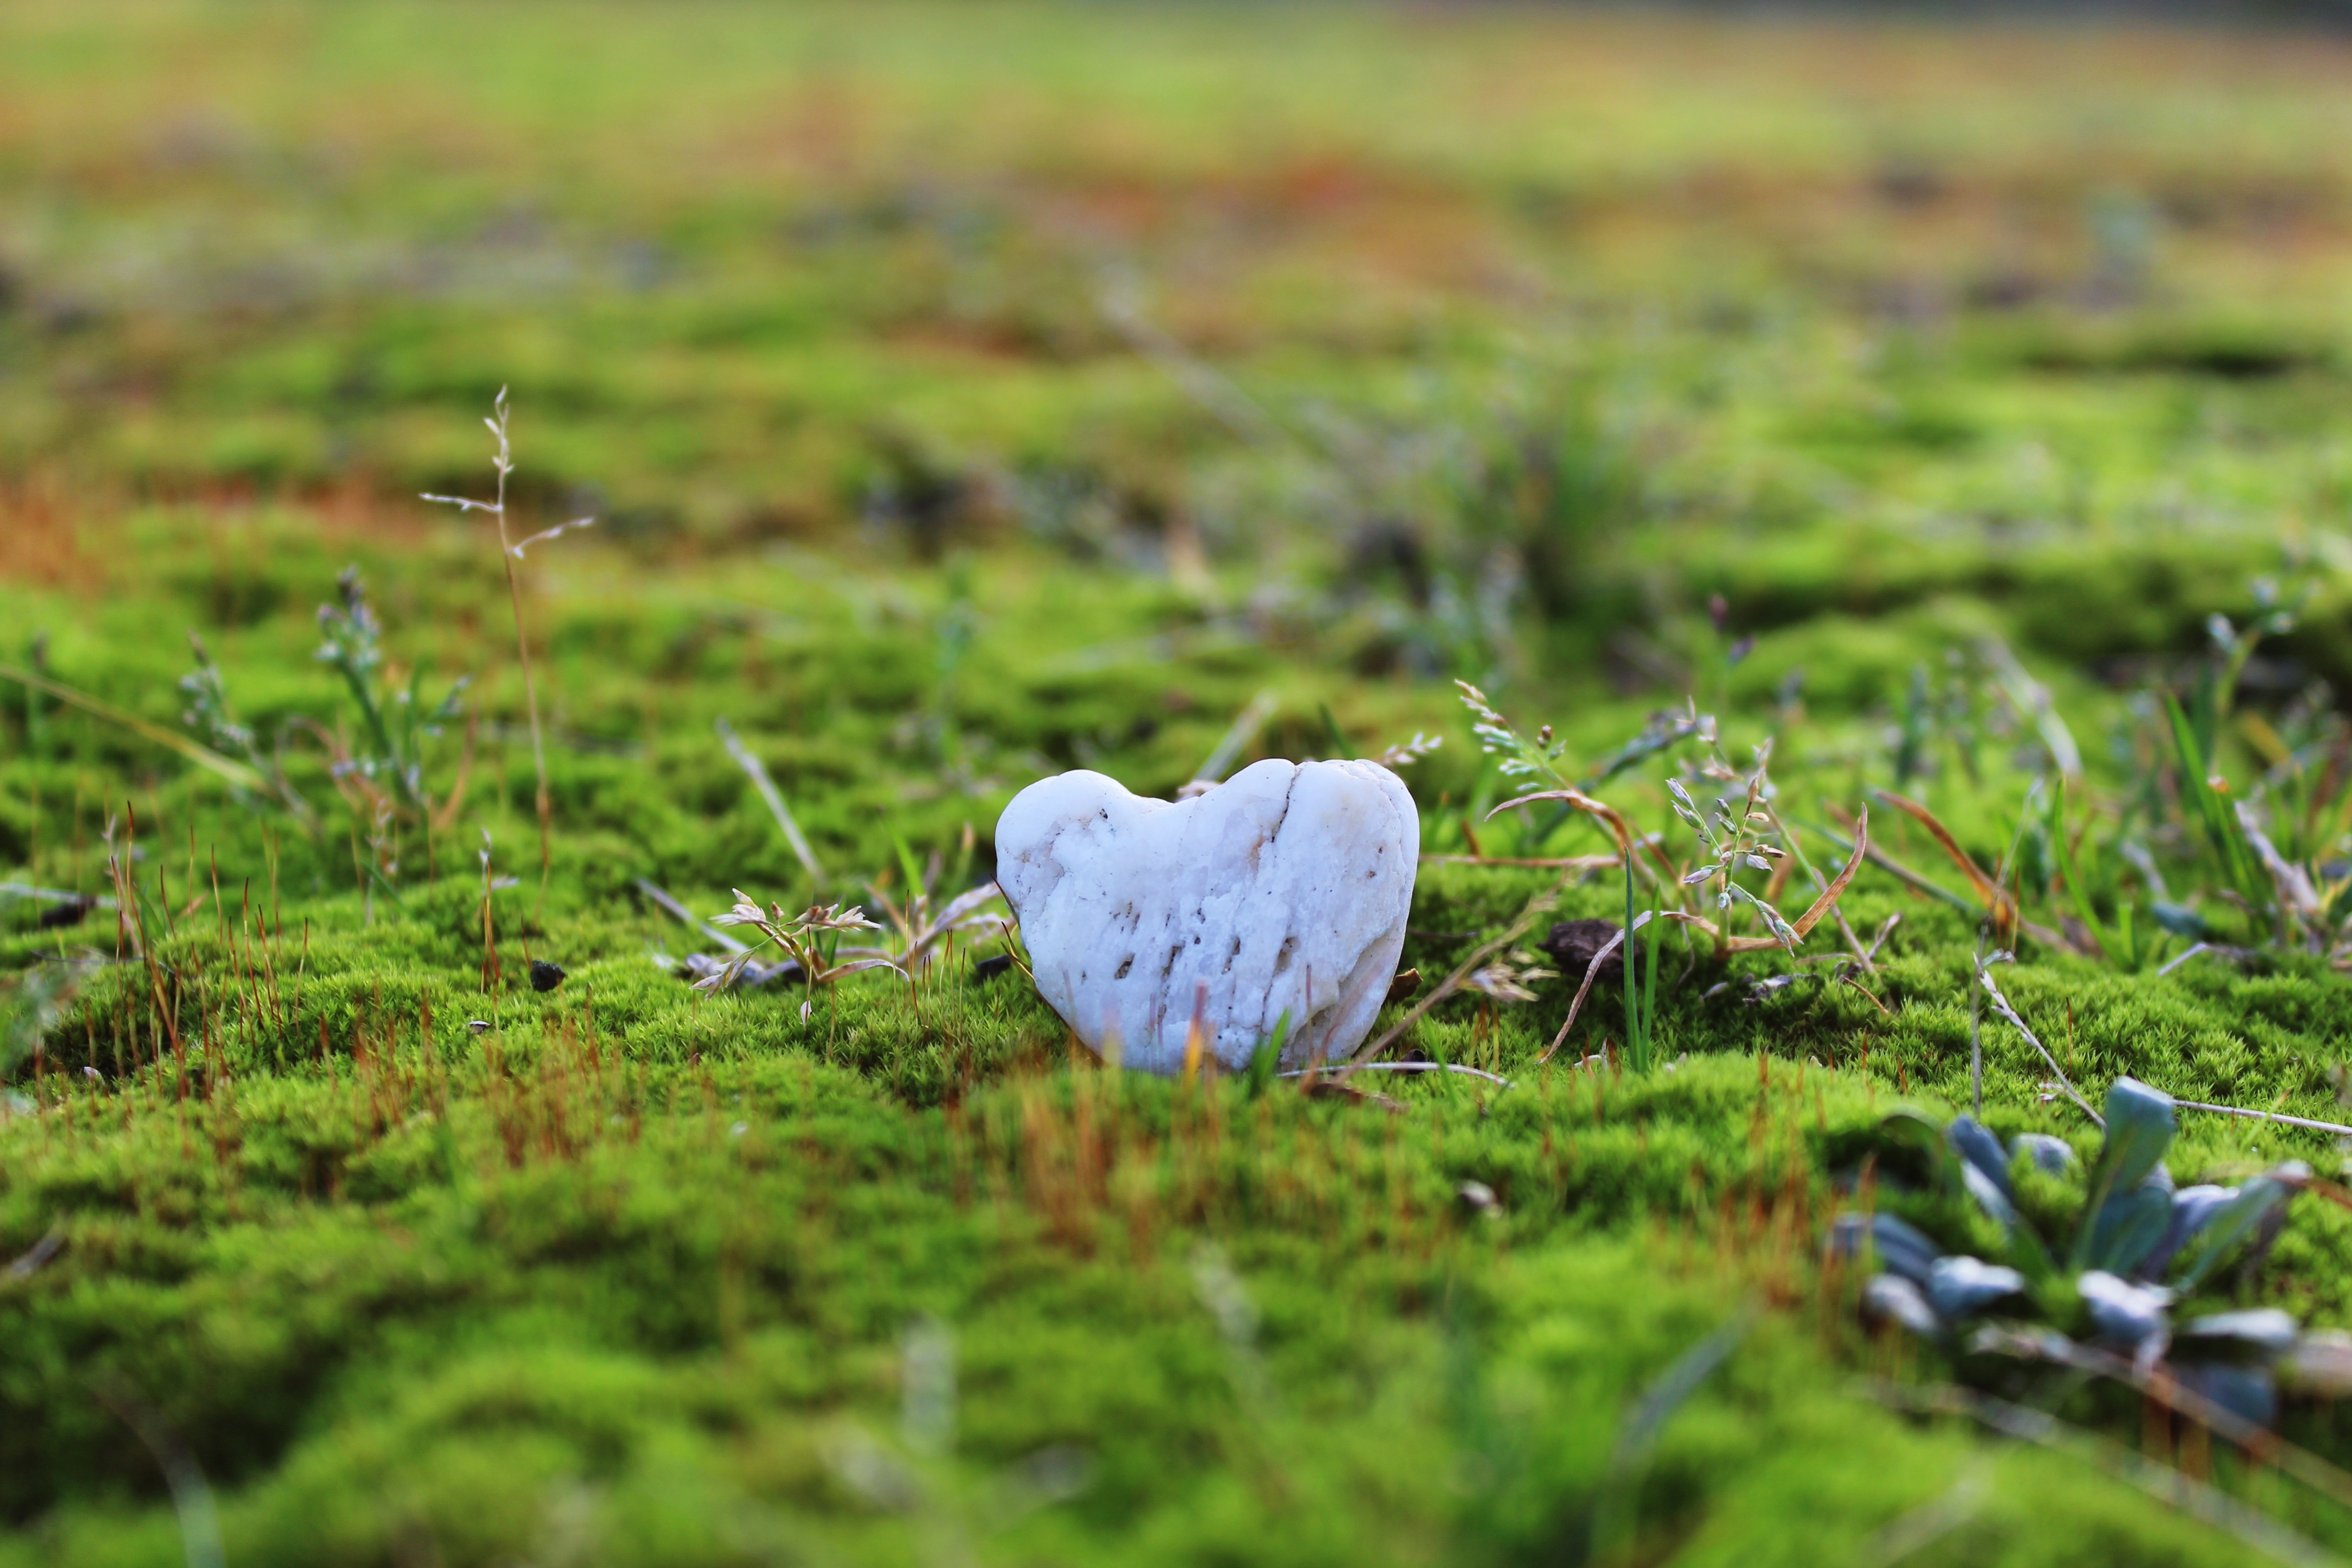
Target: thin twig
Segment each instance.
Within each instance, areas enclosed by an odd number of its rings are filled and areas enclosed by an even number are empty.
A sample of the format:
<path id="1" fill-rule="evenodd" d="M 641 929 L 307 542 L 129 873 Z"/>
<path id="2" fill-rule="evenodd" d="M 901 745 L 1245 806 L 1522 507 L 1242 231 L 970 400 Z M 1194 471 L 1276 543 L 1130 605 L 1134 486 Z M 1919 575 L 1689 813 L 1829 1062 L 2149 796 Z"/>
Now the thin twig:
<path id="1" fill-rule="evenodd" d="M 1874 961 L 1888 937 L 1902 921 L 1902 915 L 1899 911 L 1889 915 L 1878 929 L 1868 946 L 1866 956 Z"/>
<path id="2" fill-rule="evenodd" d="M 733 953 L 746 952 L 749 946 L 730 934 L 695 916 L 689 909 L 665 890 L 646 879 L 640 877 L 635 879 L 636 888 L 657 905 L 683 923 L 698 931 Z"/>
<path id="3" fill-rule="evenodd" d="M 2168 976 L 2173 971 L 2195 957 L 2211 951 L 2210 944 L 2200 941 L 2193 944 L 2182 952 L 2160 966 L 2156 973 L 2158 977 Z"/>
<path id="4" fill-rule="evenodd" d="M 2228 1115 L 2352 1137 L 2352 1126 L 2277 1113 L 2239 1108 L 2210 1103 L 2176 1100 L 2173 1103 L 2179 1108 Z"/>
<path id="5" fill-rule="evenodd" d="M 1593 954 L 1566 1016 L 1553 1039 L 1538 1058 L 1538 1064 L 1548 1062 L 1560 1048 L 1580 1012 L 1580 1008 L 1592 987 L 1602 963 L 1610 953 L 1624 943 L 1627 932 L 1622 928 Z M 1646 911 L 1642 919 L 1646 921 Z"/>
<path id="6" fill-rule="evenodd" d="M 2105 1120 L 2074 1088 L 2046 1047 L 2042 1043 L 2011 1005 L 1993 980 L 1989 968 L 1979 959 L 1977 972 L 1980 984 L 1992 1001 L 1994 1011 L 2012 1025 L 2043 1058 L 2062 1089 L 2103 1131 L 2105 1126 Z"/>
<path id="7" fill-rule="evenodd" d="M 1982 1096 L 1981 994 L 1973 988 L 1970 993 L 1969 1024 L 1971 1114 L 1980 1120 L 1982 1115 Z M 1985 955 L 1986 924 L 1979 921 L 1972 965 L 1980 975 L 1985 972 Z"/>
<path id="8" fill-rule="evenodd" d="M 1301 1085 L 1301 1093 L 1309 1098 L 1336 1097 L 1364 1104 L 1370 1104 L 1392 1113 L 1402 1113 L 1405 1108 L 1402 1102 L 1370 1091 L 1355 1089 L 1341 1080 L 1342 1074 L 1321 1078 L 1311 1078 Z"/>
<path id="9" fill-rule="evenodd" d="M 556 539 L 568 532 L 593 527 L 597 520 L 593 517 L 583 517 L 549 528 L 516 542 L 509 548 L 509 552 L 514 559 L 521 560 L 530 546 Z"/>
<path id="10" fill-rule="evenodd" d="M 1843 967 L 1841 960 L 1841 967 L 1832 974 L 1832 979 L 1856 991 L 1867 1000 L 1885 1016 L 1892 1018 L 1895 1016 L 1881 998 L 1865 985 L 1848 970 Z"/>
<path id="11" fill-rule="evenodd" d="M 1163 373 L 1241 439 L 1263 449 L 1298 445 L 1292 434 L 1240 387 L 1190 352 L 1181 342 L 1145 314 L 1129 279 L 1109 275 L 1097 291 L 1097 305 L 1104 319 L 1128 342 L 1129 345 Z"/>
<path id="12" fill-rule="evenodd" d="M 1552 909 L 1568 882 L 1564 877 L 1560 882 L 1532 899 L 1505 932 L 1475 949 L 1436 987 L 1391 1028 L 1355 1052 L 1349 1060 L 1358 1065 L 1375 1060 L 1437 1005 L 1457 992 L 1465 982 L 1488 957 L 1521 940 L 1541 914 Z"/>
<path id="13" fill-rule="evenodd" d="M 1980 1510 L 1990 1490 L 1988 1462 L 1980 1458 L 1969 1463 L 1950 1488 L 1897 1517 L 1865 1538 L 1856 1549 L 1853 1561 L 1866 1568 L 1885 1568 L 1912 1557 L 1969 1522 Z"/>
<path id="14" fill-rule="evenodd" d="M 2054 1451 L 2072 1453 L 2183 1513 L 2225 1531 L 2278 1561 L 2315 1568 L 2334 1568 L 2339 1560 L 2309 1539 L 2210 1486 L 2042 1412 L 1950 1385 L 1918 1390 L 1874 1379 L 1861 1385 L 1866 1395 L 1880 1404 L 1912 1414 L 1965 1415 L 1992 1431 Z"/>
<path id="15" fill-rule="evenodd" d="M 1412 1073 L 1444 1072 L 1473 1077 L 1507 1088 L 1515 1087 L 1513 1080 L 1487 1071 L 1459 1064 L 1423 1062 L 1362 1062 L 1345 1070 L 1352 1072 L 1396 1072 Z M 1329 1069 L 1310 1068 L 1279 1072 L 1276 1077 L 1286 1079 L 1303 1078 Z"/>
<path id="16" fill-rule="evenodd" d="M 1563 1045 L 1596 978 L 1601 962 L 1625 941 L 1626 931 L 1622 927 L 1589 961 L 1585 974 L 1566 1017 L 1552 1041 L 1538 1058 L 1538 1064 L 1549 1061 Z M 1643 910 L 1635 916 L 1632 929 L 1638 931 L 1654 918 L 1681 921 L 1685 925 L 1705 928 L 1706 922 L 1681 910 Z"/>
<path id="17" fill-rule="evenodd" d="M 2158 968 L 2156 973 L 2160 977 L 2168 975 L 2192 958 L 2201 955 L 2210 955 L 2225 962 L 2237 963 L 2252 955 L 2248 950 L 2233 947 L 2225 944 L 2199 942 Z"/>
<path id="18" fill-rule="evenodd" d="M 2161 1367 L 2147 1369 L 2108 1352 L 2051 1333 L 2006 1334 L 1995 1342 L 2008 1353 L 2044 1359 L 2125 1384 L 2197 1423 L 2263 1462 L 2273 1464 L 2341 1506 L 2352 1507 L 2352 1476 L 2306 1449 L 2284 1440 L 2274 1432 L 2188 1387 Z"/>

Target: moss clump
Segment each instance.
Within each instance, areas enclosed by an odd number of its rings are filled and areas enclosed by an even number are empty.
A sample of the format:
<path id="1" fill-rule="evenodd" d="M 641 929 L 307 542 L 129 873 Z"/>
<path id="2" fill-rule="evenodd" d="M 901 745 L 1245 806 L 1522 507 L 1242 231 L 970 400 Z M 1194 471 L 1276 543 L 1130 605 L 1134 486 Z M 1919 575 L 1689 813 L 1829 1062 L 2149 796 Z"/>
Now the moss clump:
<path id="1" fill-rule="evenodd" d="M 128 726 L 0 679 L 0 879 L 121 906 L 0 894 L 0 1568 L 181 1562 L 209 1498 L 230 1563 L 1800 1563 L 1940 1553 L 1951 1562 L 2238 1563 L 2247 1549 L 2100 1468 L 1884 1410 L 1865 1390 L 1959 1375 L 1939 1350 L 1866 1333 L 1821 1233 L 1887 1159 L 1883 1118 L 1972 1103 L 1995 1132 L 2086 1137 L 2039 1055 L 1969 1004 L 1977 959 L 2013 945 L 2001 984 L 2070 1076 L 2334 1121 L 2352 993 L 2335 968 L 2346 731 L 2313 679 L 2352 671 L 2340 584 L 2342 185 L 2322 164 L 2341 110 L 2293 39 L 2174 54 L 1990 31 L 1758 28 L 1719 59 L 1683 23 L 1575 17 L 1061 7 L 635 11 L 363 0 L 260 14 L 35 5 L 0 12 L 0 203 L 36 216 L 0 237 L 0 662 L 177 732 L 193 628 L 286 792 L 239 793 Z M 1232 761 L 1444 743 L 1410 766 L 1427 851 L 1403 962 L 1434 984 L 1559 879 L 1609 841 L 1570 811 L 1489 811 L 1524 784 L 1478 749 L 1445 677 L 1475 679 L 1582 780 L 1666 709 L 1711 714 L 1738 768 L 1770 740 L 1775 808 L 1827 871 L 1867 805 L 1875 849 L 1840 905 L 1868 964 L 1826 923 L 1804 957 L 1664 943 L 1651 1074 L 1574 1068 L 1625 1033 L 1606 993 L 1545 1061 L 1579 975 L 1435 1006 L 1398 1053 L 1501 1076 L 1166 1082 L 1107 1073 L 984 948 L 961 943 L 922 976 L 698 996 L 674 963 L 717 948 L 663 908 L 949 896 L 989 877 L 994 816 L 1029 778 L 1078 765 L 1169 793 L 1269 693 Z M 318 660 L 316 607 L 355 561 L 383 619 L 385 680 L 475 684 L 420 762 L 431 807 L 369 800 L 352 689 Z M 553 829 L 548 847 L 502 567 L 475 518 L 423 517 L 415 492 L 473 492 L 481 409 L 512 384 L 518 517 L 600 521 L 527 558 Z M 2055 1414 L 2343 1550 L 2352 1517 L 2111 1392 L 2077 1390 Z M 2352 1215 L 2308 1199 L 2228 1298 L 2352 1327 Z M 2182 1182 L 2343 1156 L 2325 1133 L 2191 1113 L 2171 1158 Z M 1698 854 L 1662 782 L 1716 790 L 1685 740 L 1596 786 L 1685 865 Z M 2018 902 L 1991 920 L 1959 868 L 1882 789 L 1920 801 Z M 1650 1430 L 1644 1395 L 1729 1321 L 1738 1347 Z M 766 768 L 809 841 L 814 876 L 713 731 L 723 720 Z M 2242 801 L 2322 907 L 2286 899 L 2231 822 Z M 2285 1433 L 2331 1462 L 2352 1458 L 2336 1409 L 2298 1402 Z M 1549 921 L 1625 917 L 1608 874 L 1560 887 Z M 2061 1231 L 2082 1194 L 2025 1176 L 2028 1215 Z M 1107 296 L 1092 247 L 1108 242 L 1150 287 Z M 1866 136 L 1833 110 L 1844 81 L 1871 84 Z M 2153 697 L 2185 699 L 2192 760 Z"/>

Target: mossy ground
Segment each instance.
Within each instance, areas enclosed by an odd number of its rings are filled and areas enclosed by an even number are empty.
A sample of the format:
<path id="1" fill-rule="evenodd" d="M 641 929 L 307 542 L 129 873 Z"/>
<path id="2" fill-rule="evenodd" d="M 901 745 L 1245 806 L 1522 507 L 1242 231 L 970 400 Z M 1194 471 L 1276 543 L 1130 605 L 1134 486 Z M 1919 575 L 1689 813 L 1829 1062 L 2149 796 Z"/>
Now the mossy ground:
<path id="1" fill-rule="evenodd" d="M 427 765 L 449 822 L 398 821 L 384 887 L 313 745 L 292 749 L 290 782 L 325 812 L 315 836 L 130 732 L 0 681 L 0 879 L 100 893 L 110 818 L 163 921 L 154 964 L 98 964 L 15 1078 L 0 1138 L 0 1263 L 64 1245 L 0 1289 L 0 1564 L 177 1562 L 184 1517 L 130 1409 L 195 1462 L 232 1563 L 1576 1562 L 1607 1499 L 1622 1562 L 1878 1562 L 1943 1499 L 1953 1526 L 1913 1562 L 2235 1563 L 2246 1550 L 2084 1464 L 1886 1413 L 1860 1380 L 1941 1374 L 1919 1352 L 1864 1334 L 1819 1240 L 1878 1117 L 1967 1101 L 1973 919 L 1865 868 L 1844 905 L 1858 931 L 1900 913 L 1873 990 L 1803 984 L 1758 1000 L 1676 953 L 1661 997 L 1665 1069 L 1646 1078 L 1538 1065 L 1570 984 L 1525 1006 L 1446 1003 L 1406 1043 L 1512 1079 L 1384 1081 L 1397 1109 L 1261 1084 L 1122 1077 L 1078 1053 L 1015 973 L 982 979 L 967 947 L 908 985 L 698 997 L 656 960 L 708 946 L 638 891 L 644 877 L 709 913 L 738 886 L 793 906 L 816 890 L 713 731 L 726 719 L 765 760 L 843 896 L 899 896 L 904 849 L 985 879 L 996 812 L 1031 777 L 1077 764 L 1166 794 L 1263 689 L 1275 714 L 1242 755 L 1371 754 L 1422 730 L 1446 742 L 1409 772 L 1433 853 L 1590 853 L 1586 828 L 1482 812 L 1505 795 L 1443 677 L 1469 677 L 1590 763 L 1685 691 L 1721 715 L 1732 755 L 1770 735 L 1788 815 L 1811 824 L 1900 779 L 1990 864 L 2008 849 L 2040 754 L 1977 649 L 1999 637 L 2057 694 L 2104 811 L 2159 775 L 2133 693 L 2193 666 L 2211 613 L 2245 616 L 2266 574 L 2311 595 L 2252 672 L 2244 710 L 2276 721 L 2309 678 L 2352 676 L 2341 267 L 2352 225 L 2337 43 L 2306 38 L 1326 10 L 450 5 L 20 5 L 0 33 L 0 657 L 170 727 L 199 630 L 247 724 L 352 723 L 312 616 L 357 562 L 398 666 L 477 680 Z M 2130 1073 L 2181 1096 L 2334 1119 L 2352 984 L 2309 953 L 2137 972 L 2030 944 L 2003 984 L 2083 1084 Z M 480 415 L 503 384 L 518 407 L 518 505 L 540 523 L 593 509 L 600 531 L 534 551 L 523 571 L 549 731 L 553 834 L 544 877 L 504 580 L 484 527 L 404 499 L 481 488 Z M 1404 961 L 1433 978 L 1549 883 L 1542 871 L 1429 865 Z M 2242 1298 L 2352 1326 L 2352 1215 L 2306 1201 Z M 1638 1468 L 1612 1468 L 1626 1414 L 1656 1374 L 1748 1303 L 1762 1316 Z M 2191 1119 L 2171 1162 L 2182 1178 L 2340 1154 L 2320 1135 Z M 1985 1119 L 2089 1141 L 2020 1040 L 1986 1026 Z M 119 952 L 110 917 L 44 930 L 37 903 L 0 900 L 0 970 Z M 2352 1521 L 2221 1452 L 2216 1482 L 2342 1550 Z M 2088 1391 L 2064 1415 L 2169 1462 L 2173 1436 Z M 1607 793 L 1674 834 L 1654 764 Z M 2305 1405 L 2294 1436 L 2341 1461 L 2352 1430 Z M 1564 891 L 1562 917 L 1622 912 L 1607 877 Z M 1880 842 L 1937 870 L 1927 837 L 1881 810 Z M 2149 820 L 2168 865 L 2194 861 L 2193 833 Z M 2249 728 L 2222 761 L 2243 782 L 2264 756 Z M 570 972 L 544 995 L 520 984 L 530 957 Z M 2064 915 L 2043 863 L 2028 912 Z M 1621 1029 L 1605 1001 L 1573 1046 Z"/>

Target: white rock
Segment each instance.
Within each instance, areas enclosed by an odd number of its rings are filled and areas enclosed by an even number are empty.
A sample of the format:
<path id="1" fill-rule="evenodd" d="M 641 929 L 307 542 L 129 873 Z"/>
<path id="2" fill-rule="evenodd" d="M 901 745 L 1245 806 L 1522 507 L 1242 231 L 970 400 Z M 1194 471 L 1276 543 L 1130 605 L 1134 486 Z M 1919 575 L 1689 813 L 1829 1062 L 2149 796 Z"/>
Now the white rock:
<path id="1" fill-rule="evenodd" d="M 1286 1013 L 1286 1066 L 1343 1058 L 1363 1040 L 1391 985 L 1405 932 L 1418 855 L 1418 812 L 1401 780 L 1374 763 L 1262 761 L 1197 798 L 1174 804 L 1135 796 L 1104 774 L 1075 770 L 1028 786 L 1009 804 L 997 826 L 998 882 L 1018 917 L 1040 993 L 1091 1049 L 1161 1074 L 1180 1070 L 1197 1004 L 1209 1048 L 1227 1069 L 1243 1068 Z"/>

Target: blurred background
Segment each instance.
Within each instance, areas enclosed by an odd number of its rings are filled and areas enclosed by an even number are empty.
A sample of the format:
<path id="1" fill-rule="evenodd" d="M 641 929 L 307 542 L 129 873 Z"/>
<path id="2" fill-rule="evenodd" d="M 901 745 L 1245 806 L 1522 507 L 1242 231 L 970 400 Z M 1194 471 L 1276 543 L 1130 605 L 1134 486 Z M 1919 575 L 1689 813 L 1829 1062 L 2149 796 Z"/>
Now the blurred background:
<path id="1" fill-rule="evenodd" d="M 1743 678 L 1767 687 L 1803 662 L 1820 697 L 1876 700 L 1923 649 L 1984 629 L 2093 672 L 2195 647 L 2210 612 L 2242 613 L 2263 574 L 2309 574 L 2317 593 L 2289 650 L 2306 670 L 2352 678 L 2352 638 L 2330 597 L 2352 490 L 2343 338 L 2352 207 L 2352 41 L 2344 7 L 1651 9 L 1449 5 L 617 4 L 17 0 L 0 14 L 0 575 L 61 587 L 103 584 L 129 518 L 158 558 L 205 539 L 207 614 L 229 625 L 318 591 L 274 583 L 268 517 L 397 550 L 450 526 L 412 498 L 480 484 L 480 413 L 511 386 L 523 507 L 547 521 L 589 512 L 630 573 L 814 548 L 896 570 L 991 550 L 1154 579 L 1261 637 L 1301 627 L 1348 670 L 1674 686 L 1711 629 L 1766 637 Z"/>

